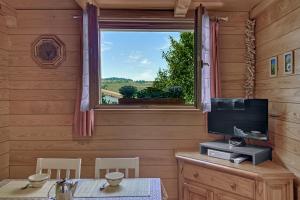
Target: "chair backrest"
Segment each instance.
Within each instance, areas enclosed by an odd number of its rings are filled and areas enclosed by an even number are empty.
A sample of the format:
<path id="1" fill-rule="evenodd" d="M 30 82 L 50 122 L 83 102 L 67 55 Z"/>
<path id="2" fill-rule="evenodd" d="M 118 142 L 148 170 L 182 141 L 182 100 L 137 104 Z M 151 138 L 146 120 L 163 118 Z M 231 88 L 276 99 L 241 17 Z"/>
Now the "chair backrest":
<path id="1" fill-rule="evenodd" d="M 139 177 L 139 158 L 137 157 L 135 158 L 96 158 L 95 165 L 95 178 L 100 178 L 100 170 L 106 170 L 106 174 L 107 172 L 108 174 L 109 170 L 114 170 L 118 171 L 122 169 L 125 170 L 125 177 L 128 178 L 129 174 L 129 169 L 134 169 L 134 176 L 135 178 Z"/>
<path id="2" fill-rule="evenodd" d="M 75 176 L 74 178 L 78 179 L 80 178 L 81 166 L 81 159 L 60 158 L 38 158 L 37 160 L 36 173 L 41 173 L 43 169 L 44 170 L 47 170 L 47 172 L 51 177 L 51 170 L 56 170 L 56 179 L 60 179 L 62 169 L 66 171 L 66 176 L 65 178 L 69 179 L 71 170 L 74 170 L 75 172 Z"/>

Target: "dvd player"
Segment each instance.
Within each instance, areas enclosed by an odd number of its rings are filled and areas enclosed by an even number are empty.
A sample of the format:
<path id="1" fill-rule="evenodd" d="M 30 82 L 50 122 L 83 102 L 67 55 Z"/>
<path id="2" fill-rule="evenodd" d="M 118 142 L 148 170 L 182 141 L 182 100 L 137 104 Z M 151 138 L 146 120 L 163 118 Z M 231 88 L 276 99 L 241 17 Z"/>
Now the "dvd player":
<path id="1" fill-rule="evenodd" d="M 208 156 L 222 159 L 227 160 L 231 160 L 231 159 L 236 157 L 240 155 L 241 154 L 236 153 L 228 152 L 221 151 L 212 149 L 208 149 L 207 152 Z"/>

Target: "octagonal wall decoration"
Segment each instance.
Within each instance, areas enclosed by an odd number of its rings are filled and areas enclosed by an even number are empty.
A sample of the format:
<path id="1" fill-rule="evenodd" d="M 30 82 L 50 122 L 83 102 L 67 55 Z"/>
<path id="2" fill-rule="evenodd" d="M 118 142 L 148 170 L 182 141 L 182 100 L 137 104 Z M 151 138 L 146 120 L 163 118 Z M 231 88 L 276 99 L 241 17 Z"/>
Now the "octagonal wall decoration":
<path id="1" fill-rule="evenodd" d="M 51 68 L 55 68 L 61 64 L 65 59 L 66 55 L 65 45 L 57 36 L 53 35 L 41 35 L 33 42 L 32 47 L 32 57 L 36 63 L 42 67 Z"/>

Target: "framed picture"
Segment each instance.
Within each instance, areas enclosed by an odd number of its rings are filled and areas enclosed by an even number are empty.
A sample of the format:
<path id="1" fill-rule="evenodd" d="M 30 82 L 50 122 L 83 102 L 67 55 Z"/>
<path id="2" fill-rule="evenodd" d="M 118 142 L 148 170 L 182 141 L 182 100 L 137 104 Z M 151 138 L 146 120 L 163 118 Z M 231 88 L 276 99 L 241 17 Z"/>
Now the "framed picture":
<path id="1" fill-rule="evenodd" d="M 270 77 L 276 77 L 278 72 L 278 66 L 277 57 L 272 57 L 270 60 L 270 68 L 269 73 L 270 71 Z"/>
<path id="2" fill-rule="evenodd" d="M 284 69 L 283 73 L 286 74 L 292 74 L 294 70 L 294 66 L 293 51 L 289 51 L 291 52 L 288 52 L 283 55 L 284 63 Z"/>

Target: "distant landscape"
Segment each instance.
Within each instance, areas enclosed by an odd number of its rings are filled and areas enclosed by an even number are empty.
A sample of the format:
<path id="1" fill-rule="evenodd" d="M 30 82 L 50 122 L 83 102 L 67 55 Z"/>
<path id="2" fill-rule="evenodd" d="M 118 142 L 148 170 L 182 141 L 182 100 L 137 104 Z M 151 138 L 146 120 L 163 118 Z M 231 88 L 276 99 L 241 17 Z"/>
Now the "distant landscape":
<path id="1" fill-rule="evenodd" d="M 179 100 L 187 104 L 193 104 L 195 98 L 194 95 L 194 58 L 193 60 L 194 52 L 194 36 L 192 32 L 181 32 L 178 39 L 171 36 L 170 35 L 168 43 L 169 47 L 160 52 L 162 58 L 166 62 L 167 66 L 166 68 L 155 67 L 155 63 L 150 62 L 149 60 L 142 55 L 138 54 L 130 55 L 130 65 L 127 63 L 122 63 L 121 71 L 113 71 L 117 69 L 114 67 L 108 69 L 113 69 L 109 76 L 106 75 L 101 81 L 102 104 L 117 104 L 121 102 L 139 102 L 149 100 L 153 101 L 156 100 L 161 100 L 170 101 L 168 99 Z M 136 69 L 143 70 L 134 75 L 130 73 Z M 118 63 L 114 63 L 112 66 L 120 66 Z M 146 52 L 147 48 L 140 52 Z M 115 76 L 114 74 L 119 74 Z"/>
<path id="2" fill-rule="evenodd" d="M 121 88 L 123 86 L 135 86 L 137 89 L 139 91 L 148 87 L 152 87 L 153 83 L 153 81 L 137 80 L 136 81 L 131 79 L 122 78 L 118 77 L 112 77 L 108 78 L 103 78 L 101 84 L 101 88 L 104 89 L 115 92 L 119 93 L 119 88 Z"/>

